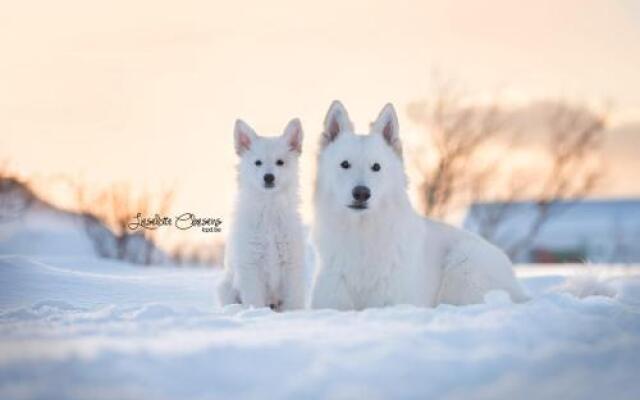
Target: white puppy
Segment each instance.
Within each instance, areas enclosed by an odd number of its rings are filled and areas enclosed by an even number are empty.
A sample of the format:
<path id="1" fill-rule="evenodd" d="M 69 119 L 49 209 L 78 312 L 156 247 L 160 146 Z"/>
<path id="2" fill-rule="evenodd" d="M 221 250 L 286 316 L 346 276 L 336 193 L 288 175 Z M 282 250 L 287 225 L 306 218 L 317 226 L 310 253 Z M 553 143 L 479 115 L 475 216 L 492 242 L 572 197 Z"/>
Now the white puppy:
<path id="1" fill-rule="evenodd" d="M 220 304 L 239 303 L 256 307 L 270 307 L 275 310 L 286 310 L 303 308 L 305 299 L 303 278 L 304 238 L 298 207 L 299 203 L 298 188 L 298 159 L 301 152 L 303 134 L 300 121 L 294 118 L 287 126 L 280 137 L 260 137 L 242 120 L 235 121 L 235 149 L 240 158 L 238 169 L 238 190 L 233 222 L 227 239 L 225 255 L 225 275 L 218 288 Z"/>
<path id="2" fill-rule="evenodd" d="M 407 181 L 404 169 L 397 117 L 392 105 L 385 106 L 372 126 L 368 135 L 356 135 L 345 108 L 337 101 L 332 104 L 326 117 L 318 163 L 315 196 L 315 216 L 312 234 L 317 254 L 317 269 L 311 303 L 313 308 L 358 309 L 398 304 L 410 304 L 430 307 L 439 303 L 462 304 L 482 302 L 485 294 L 492 290 L 505 290 L 515 302 L 526 298 L 514 275 L 510 261 L 502 251 L 474 234 L 419 216 L 412 207 L 406 192 Z"/>

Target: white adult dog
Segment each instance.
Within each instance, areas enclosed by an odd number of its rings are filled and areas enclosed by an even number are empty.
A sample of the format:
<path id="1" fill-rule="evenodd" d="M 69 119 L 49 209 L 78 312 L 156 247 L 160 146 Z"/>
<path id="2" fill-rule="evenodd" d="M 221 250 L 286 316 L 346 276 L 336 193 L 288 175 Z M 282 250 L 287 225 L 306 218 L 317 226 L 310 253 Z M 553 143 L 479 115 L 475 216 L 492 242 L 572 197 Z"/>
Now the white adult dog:
<path id="1" fill-rule="evenodd" d="M 402 304 L 430 307 L 442 303 L 458 305 L 483 302 L 485 293 L 494 290 L 505 290 L 513 301 L 519 302 L 527 299 L 515 277 L 508 257 L 500 250 L 474 234 L 419 216 L 412 207 L 406 192 L 407 181 L 404 169 L 397 116 L 392 104 L 385 105 L 367 135 L 356 135 L 346 110 L 340 102 L 335 101 L 331 106 L 326 117 L 320 146 L 315 193 L 315 215 L 312 233 L 316 251 L 317 269 L 311 301 L 312 308 L 329 308 L 348 310 Z"/>
<path id="2" fill-rule="evenodd" d="M 270 307 L 275 310 L 287 310 L 303 308 L 305 304 L 305 287 L 303 279 L 304 247 L 304 236 L 299 212 L 298 179 L 298 158 L 301 153 L 303 134 L 299 119 L 294 119 L 287 126 L 280 137 L 259 137 L 247 124 L 240 120 L 236 121 L 234 136 L 236 153 L 241 157 L 238 167 L 238 191 L 233 221 L 227 240 L 225 255 L 225 274 L 218 288 L 219 300 L 222 305 L 237 303 L 257 307 Z"/>

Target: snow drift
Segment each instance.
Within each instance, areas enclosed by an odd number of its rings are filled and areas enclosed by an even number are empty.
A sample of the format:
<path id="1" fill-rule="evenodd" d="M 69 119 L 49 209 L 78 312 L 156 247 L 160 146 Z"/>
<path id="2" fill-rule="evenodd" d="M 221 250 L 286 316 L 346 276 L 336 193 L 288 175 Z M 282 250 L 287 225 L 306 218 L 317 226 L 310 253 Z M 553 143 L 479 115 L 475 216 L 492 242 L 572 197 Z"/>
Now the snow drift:
<path id="1" fill-rule="evenodd" d="M 219 271 L 136 267 L 110 261 L 80 258 L 2 256 L 0 262 L 0 399 L 97 399 L 104 398 L 193 399 L 264 398 L 273 399 L 395 399 L 399 398 L 492 399 L 499 398 L 640 399 L 637 373 L 640 368 L 640 284 L 637 268 L 609 269 L 606 277 L 617 292 L 615 298 L 594 296 L 582 299 L 552 289 L 574 273 L 572 269 L 523 268 L 517 271 L 533 298 L 529 303 L 514 305 L 501 292 L 491 293 L 484 304 L 460 307 L 442 305 L 434 309 L 401 306 L 357 312 L 317 311 L 274 313 L 268 309 L 220 308 L 215 303 L 214 289 Z"/>

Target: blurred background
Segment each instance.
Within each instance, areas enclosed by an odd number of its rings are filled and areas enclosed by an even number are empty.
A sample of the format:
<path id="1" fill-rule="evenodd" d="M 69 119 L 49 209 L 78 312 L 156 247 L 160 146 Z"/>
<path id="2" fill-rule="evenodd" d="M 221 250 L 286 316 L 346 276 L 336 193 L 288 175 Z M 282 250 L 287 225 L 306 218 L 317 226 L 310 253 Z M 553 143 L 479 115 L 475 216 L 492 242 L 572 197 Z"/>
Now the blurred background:
<path id="1" fill-rule="evenodd" d="M 422 214 L 466 227 L 500 245 L 517 263 L 640 263 L 640 24 L 640 2 L 634 0 L 494 1 L 329 1 L 313 4 L 285 1 L 255 3 L 116 1 L 93 3 L 82 1 L 36 2 L 28 0 L 4 5 L 0 18 L 0 159 L 0 253 L 93 254 L 140 264 L 220 265 L 235 191 L 232 125 L 241 117 L 263 135 L 278 135 L 291 118 L 300 117 L 306 130 L 301 172 L 302 210 L 306 222 L 311 224 L 310 197 L 314 179 L 316 146 L 325 112 L 333 99 L 340 99 L 347 107 L 358 131 L 363 133 L 385 103 L 392 102 L 398 110 L 412 200 Z M 127 226 L 137 214 L 177 216 L 186 212 L 223 220 L 221 233 L 171 229 L 131 230 Z"/>

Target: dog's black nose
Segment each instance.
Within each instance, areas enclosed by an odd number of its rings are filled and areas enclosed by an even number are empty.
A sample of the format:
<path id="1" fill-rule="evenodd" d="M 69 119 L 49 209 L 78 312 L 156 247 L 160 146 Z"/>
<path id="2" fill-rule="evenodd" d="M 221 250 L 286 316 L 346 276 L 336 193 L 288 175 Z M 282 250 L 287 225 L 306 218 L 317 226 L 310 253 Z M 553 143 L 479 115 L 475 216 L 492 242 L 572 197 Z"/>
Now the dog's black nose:
<path id="1" fill-rule="evenodd" d="M 367 201 L 370 197 L 371 193 L 369 188 L 365 186 L 355 186 L 352 191 L 352 195 L 354 199 L 355 200 L 362 203 Z"/>
<path id="2" fill-rule="evenodd" d="M 266 173 L 263 178 L 265 183 L 270 185 L 274 183 L 275 177 L 273 174 L 269 173 Z"/>

